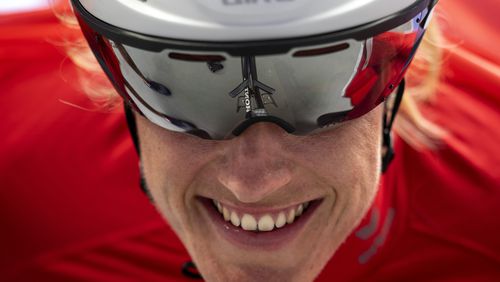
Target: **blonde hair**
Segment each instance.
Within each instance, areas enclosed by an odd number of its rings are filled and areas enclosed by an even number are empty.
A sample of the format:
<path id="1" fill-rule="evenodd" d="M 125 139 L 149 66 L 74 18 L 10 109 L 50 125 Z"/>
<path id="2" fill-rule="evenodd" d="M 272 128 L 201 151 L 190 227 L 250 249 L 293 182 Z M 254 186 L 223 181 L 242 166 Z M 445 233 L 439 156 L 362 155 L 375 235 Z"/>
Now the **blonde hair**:
<path id="1" fill-rule="evenodd" d="M 89 47 L 87 42 L 82 34 L 77 20 L 68 1 L 50 0 L 52 9 L 55 16 L 60 20 L 62 27 L 68 32 L 64 32 L 64 36 L 56 40 L 52 40 L 52 43 L 62 49 L 72 63 L 76 66 L 78 84 L 77 85 L 78 89 L 85 93 L 92 102 L 96 105 L 95 109 L 88 110 L 98 110 L 111 111 L 121 107 L 122 100 L 119 96 L 109 80 L 105 75 L 103 71 Z"/>
<path id="2" fill-rule="evenodd" d="M 407 90 L 400 109 L 394 128 L 396 132 L 400 137 L 417 150 L 438 148 L 447 133 L 441 127 L 425 118 L 419 110 L 419 105 L 433 102 L 440 81 L 443 57 L 443 37 L 438 24 L 433 20 L 430 25 L 415 58 L 406 75 L 407 85 Z M 75 32 L 75 36 L 54 43 L 62 48 L 69 58 L 78 68 L 78 78 L 79 88 L 97 105 L 97 109 L 112 110 L 122 105 L 122 100 L 116 92 L 102 70 L 87 44 L 81 32 L 77 21 L 69 4 L 65 1 L 51 0 L 54 13 L 59 19 L 64 27 Z"/>
<path id="3" fill-rule="evenodd" d="M 416 150 L 439 149 L 448 133 L 445 129 L 423 116 L 419 107 L 428 104 L 434 103 L 441 80 L 443 74 L 442 70 L 445 63 L 444 57 L 445 45 L 445 39 L 441 32 L 439 21 L 440 17 L 434 17 L 431 21 L 420 47 L 406 75 L 407 87 L 394 127 L 395 132 L 407 143 Z"/>

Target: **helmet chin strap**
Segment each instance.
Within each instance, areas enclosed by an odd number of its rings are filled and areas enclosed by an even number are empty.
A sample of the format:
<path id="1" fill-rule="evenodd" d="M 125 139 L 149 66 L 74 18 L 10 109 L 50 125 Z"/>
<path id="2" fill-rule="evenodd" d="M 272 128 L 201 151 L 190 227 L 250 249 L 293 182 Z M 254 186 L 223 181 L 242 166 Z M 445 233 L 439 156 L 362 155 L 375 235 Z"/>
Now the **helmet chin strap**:
<path id="1" fill-rule="evenodd" d="M 391 130 L 402 100 L 405 88 L 405 80 L 403 79 L 398 87 L 396 95 L 393 101 L 392 105 L 388 102 L 392 99 L 388 99 L 384 105 L 383 128 L 383 137 L 382 160 L 382 173 L 385 173 L 394 158 L 395 154 L 392 142 Z M 141 153 L 140 155 L 139 141 L 135 117 L 129 105 L 124 102 L 124 109 L 129 131 L 136 151 L 140 159 Z M 151 201 L 153 201 L 151 195 L 144 177 L 141 161 L 139 161 L 140 177 L 139 183 L 142 191 L 148 196 Z"/>
<path id="2" fill-rule="evenodd" d="M 147 195 L 151 202 L 153 202 L 153 199 L 147 186 L 144 176 L 142 163 L 140 159 L 141 155 L 139 144 L 139 138 L 138 138 L 136 122 L 134 114 L 130 106 L 126 103 L 124 103 L 124 107 L 126 120 L 128 125 L 129 132 L 133 141 L 134 147 L 139 157 L 139 167 L 140 175 L 139 184 L 142 191 Z"/>
<path id="3" fill-rule="evenodd" d="M 382 173 L 386 172 L 390 164 L 394 158 L 395 154 L 392 142 L 391 130 L 401 103 L 405 89 L 405 80 L 403 79 L 400 84 L 397 90 L 396 96 L 392 99 L 388 99 L 384 104 L 383 129 L 383 136 L 382 159 Z"/>

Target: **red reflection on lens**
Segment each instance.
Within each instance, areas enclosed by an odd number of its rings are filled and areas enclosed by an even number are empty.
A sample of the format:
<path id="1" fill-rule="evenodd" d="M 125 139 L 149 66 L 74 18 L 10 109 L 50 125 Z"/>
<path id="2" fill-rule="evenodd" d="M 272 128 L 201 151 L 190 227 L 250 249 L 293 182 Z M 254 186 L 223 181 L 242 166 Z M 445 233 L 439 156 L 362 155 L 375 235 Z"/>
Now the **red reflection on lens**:
<path id="1" fill-rule="evenodd" d="M 334 53 L 337 52 L 348 49 L 351 46 L 347 43 L 343 43 L 336 45 L 322 48 L 306 50 L 298 51 L 293 54 L 293 57 L 301 57 L 316 56 Z"/>
<path id="2" fill-rule="evenodd" d="M 345 96 L 351 99 L 351 102 L 354 108 L 349 114 L 349 118 L 356 118 L 370 111 L 383 101 L 387 96 L 393 92 L 394 87 L 390 88 L 390 84 L 394 86 L 399 84 L 405 72 L 405 68 L 411 59 L 412 51 L 417 41 L 417 33 L 411 33 L 404 34 L 397 32 L 385 32 L 373 38 L 373 45 L 370 58 L 367 58 L 368 63 L 365 69 L 359 70 L 346 90 Z"/>

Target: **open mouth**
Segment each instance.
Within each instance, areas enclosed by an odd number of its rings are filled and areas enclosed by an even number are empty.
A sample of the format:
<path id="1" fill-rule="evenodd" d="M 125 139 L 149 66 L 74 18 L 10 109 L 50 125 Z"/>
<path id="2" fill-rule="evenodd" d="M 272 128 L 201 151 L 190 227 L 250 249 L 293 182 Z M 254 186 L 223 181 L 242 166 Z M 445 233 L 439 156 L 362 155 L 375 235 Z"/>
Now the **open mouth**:
<path id="1" fill-rule="evenodd" d="M 281 247 L 293 241 L 295 237 L 299 236 L 300 232 L 317 207 L 321 204 L 322 200 L 315 200 L 309 201 L 279 209 L 251 209 L 231 206 L 213 199 L 201 198 L 203 204 L 218 231 L 224 237 L 236 245 L 257 248 L 261 247 L 267 250 L 273 250 Z"/>
<path id="2" fill-rule="evenodd" d="M 232 223 L 236 227 L 240 227 L 246 231 L 264 232 L 273 231 L 274 229 L 283 228 L 286 224 L 291 224 L 307 210 L 310 204 L 310 202 L 303 203 L 283 209 L 277 211 L 257 214 L 253 213 L 246 213 L 243 211 L 238 211 L 221 203 L 216 200 L 212 200 L 214 206 L 225 220 Z"/>

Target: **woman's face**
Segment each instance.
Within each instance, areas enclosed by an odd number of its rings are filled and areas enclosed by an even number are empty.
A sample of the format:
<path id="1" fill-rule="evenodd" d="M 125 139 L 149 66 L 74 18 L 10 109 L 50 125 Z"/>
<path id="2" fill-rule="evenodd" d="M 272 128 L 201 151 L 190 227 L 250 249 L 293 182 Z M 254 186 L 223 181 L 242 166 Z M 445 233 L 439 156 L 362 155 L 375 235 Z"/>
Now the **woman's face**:
<path id="1" fill-rule="evenodd" d="M 275 124 L 262 122 L 254 124 L 239 136 L 226 141 L 211 141 L 184 134 L 169 132 L 138 116 L 137 120 L 144 174 L 156 206 L 183 242 L 204 278 L 209 281 L 311 281 L 316 277 L 340 245 L 357 225 L 371 204 L 376 193 L 379 176 L 381 138 L 381 106 L 364 116 L 323 132 L 308 136 L 297 136 L 289 134 Z"/>

